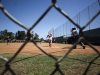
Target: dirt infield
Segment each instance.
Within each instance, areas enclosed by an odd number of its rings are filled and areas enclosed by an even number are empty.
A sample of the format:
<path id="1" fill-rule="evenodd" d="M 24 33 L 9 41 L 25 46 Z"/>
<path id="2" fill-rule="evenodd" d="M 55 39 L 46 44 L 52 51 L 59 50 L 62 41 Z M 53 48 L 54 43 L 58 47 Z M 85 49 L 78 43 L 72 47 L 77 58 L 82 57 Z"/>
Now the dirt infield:
<path id="1" fill-rule="evenodd" d="M 61 44 L 53 43 L 52 47 L 50 47 L 49 48 L 48 43 L 40 43 L 42 44 L 39 43 L 37 44 L 47 52 L 53 54 L 64 54 L 68 51 L 71 46 L 72 48 L 72 45 L 70 44 Z M 16 53 L 23 43 L 10 43 L 10 45 L 8 45 L 5 43 L 0 43 L 0 53 Z M 25 47 L 22 49 L 20 53 L 25 53 L 38 54 L 42 54 L 44 53 L 40 51 L 42 50 L 40 50 L 32 43 L 27 43 Z M 72 54 L 96 54 L 96 52 L 91 48 L 87 45 L 86 44 L 86 49 L 83 49 L 79 44 L 76 49 L 74 49 L 69 53 Z M 100 46 L 93 46 L 97 49 L 98 49 L 99 53 L 100 51 Z"/>

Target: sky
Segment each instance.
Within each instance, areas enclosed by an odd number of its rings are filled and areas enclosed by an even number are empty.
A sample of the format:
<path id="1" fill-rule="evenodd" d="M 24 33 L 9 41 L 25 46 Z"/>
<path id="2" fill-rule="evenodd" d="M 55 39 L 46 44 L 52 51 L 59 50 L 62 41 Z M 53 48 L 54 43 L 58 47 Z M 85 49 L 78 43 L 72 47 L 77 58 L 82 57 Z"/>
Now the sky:
<path id="1" fill-rule="evenodd" d="M 52 3 L 52 0 L 1 0 L 1 2 L 0 2 L 7 11 L 16 19 L 27 27 L 30 28 L 40 17 L 45 11 Z M 55 29 L 61 25 L 67 22 L 69 20 L 67 19 L 53 7 L 46 15 L 32 30 L 33 32 L 38 34 L 39 36 L 39 38 L 45 38 L 50 30 L 53 28 Z M 66 14 L 72 18 L 76 15 L 81 11 L 83 10 L 96 1 L 98 0 L 57 0 L 56 5 L 57 3 L 57 6 L 65 12 L 66 12 Z M 1 10 L 0 11 L 0 31 L 3 30 L 7 29 L 9 33 L 10 32 L 16 33 L 18 30 L 23 31 L 23 30 L 26 31 L 25 29 L 19 26 L 8 18 L 8 17 L 5 16 Z"/>

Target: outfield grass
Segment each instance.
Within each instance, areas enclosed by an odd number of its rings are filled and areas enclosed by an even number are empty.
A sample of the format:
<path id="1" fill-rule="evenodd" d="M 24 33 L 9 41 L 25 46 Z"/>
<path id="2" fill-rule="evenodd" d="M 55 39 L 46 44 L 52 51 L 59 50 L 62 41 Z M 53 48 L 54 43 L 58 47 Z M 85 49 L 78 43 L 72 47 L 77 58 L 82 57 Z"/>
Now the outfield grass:
<path id="1" fill-rule="evenodd" d="M 20 54 L 10 63 L 11 67 L 16 74 L 17 75 L 50 75 L 53 70 L 54 72 L 55 67 L 55 63 L 56 61 L 49 57 L 44 55 L 40 55 L 28 54 Z M 99 55 L 93 54 L 85 54 L 87 55 L 83 54 L 74 54 L 72 55 L 68 55 L 68 57 L 67 57 L 60 62 L 60 68 L 62 72 L 66 75 L 83 75 L 84 73 L 85 72 L 86 72 L 86 75 L 97 75 L 100 71 L 100 57 L 96 59 L 96 57 Z M 4 66 L 5 62 L 2 60 L 0 60 L 0 74 L 3 71 L 5 67 Z M 4 53 L 0 54 L 1 55 L 9 59 L 10 58 L 14 55 L 12 54 L 7 54 L 5 53 L 3 54 Z M 6 75 L 10 75 L 12 74 L 8 71 L 8 72 L 4 74 Z M 53 75 L 61 75 L 58 71 Z M 55 57 L 59 58 L 62 56 L 57 56 Z M 86 70 L 87 69 L 87 71 L 89 72 L 84 71 Z M 91 61 L 96 60 L 93 62 Z M 88 69 L 86 68 L 90 68 Z M 93 63 L 90 63 L 91 62 Z"/>

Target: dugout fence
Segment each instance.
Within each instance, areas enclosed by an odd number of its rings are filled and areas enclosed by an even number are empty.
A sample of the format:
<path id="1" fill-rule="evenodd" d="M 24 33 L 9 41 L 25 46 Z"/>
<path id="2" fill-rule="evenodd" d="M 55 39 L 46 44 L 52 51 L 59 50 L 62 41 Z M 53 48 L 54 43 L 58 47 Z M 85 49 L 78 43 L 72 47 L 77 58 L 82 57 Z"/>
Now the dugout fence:
<path id="1" fill-rule="evenodd" d="M 83 30 L 89 26 L 91 22 L 95 20 L 99 15 L 100 18 L 100 9 L 99 7 L 99 11 L 98 9 L 95 14 L 92 15 L 94 16 L 89 17 L 89 20 L 86 20 L 83 25 L 84 26 L 80 26 L 80 22 L 79 24 L 80 21 L 78 22 L 72 19 L 62 10 L 57 6 L 56 1 L 57 0 L 52 0 L 52 3 L 51 4 L 38 19 L 30 28 L 28 28 L 23 24 L 18 21 L 12 16 L 11 15 L 3 6 L 1 2 L 1 0 L 0 1 L 0 10 L 12 21 L 18 25 L 23 28 L 27 31 L 27 37 L 28 37 L 27 39 L 18 50 L 9 60 L 1 55 L 0 56 L 0 60 L 4 60 L 6 62 L 5 64 L 5 68 L 2 72 L 1 75 L 4 75 L 8 72 L 6 71 L 11 71 L 9 72 L 13 75 L 16 75 L 15 71 L 13 70 L 10 64 L 19 54 L 26 45 L 28 42 L 29 41 L 31 41 L 39 50 L 49 57 L 56 61 L 54 64 L 55 64 L 55 68 L 53 70 L 50 75 L 54 75 L 57 71 L 58 72 L 60 73 L 58 74 L 65 75 L 60 68 L 60 64 L 58 63 L 63 62 L 61 61 L 65 59 L 64 58 L 68 56 L 73 49 L 76 44 L 79 44 L 77 43 L 81 40 L 84 40 L 88 45 L 89 46 L 97 53 L 97 57 L 92 60 L 91 61 L 90 63 L 85 70 L 83 75 L 86 75 L 88 71 L 89 68 L 92 68 L 90 67 L 92 63 L 93 65 L 95 60 L 96 61 L 99 57 L 100 59 L 100 52 L 89 42 L 84 37 L 84 35 L 81 35 L 77 42 L 73 44 L 74 45 L 70 48 L 69 49 L 62 57 L 58 58 L 57 58 L 53 55 L 47 52 L 38 45 L 37 42 L 36 43 L 33 39 L 32 41 L 31 39 L 31 35 L 32 35 L 30 32 L 44 17 L 50 10 L 53 6 L 55 9 L 56 10 L 60 13 L 63 14 L 61 15 L 67 18 L 65 19 L 68 19 L 70 24 L 71 24 L 79 29 L 82 34 L 83 32 Z M 96 1 L 96 5 L 99 5 L 100 8 L 99 2 L 98 4 Z M 58 34 L 53 34 L 56 36 L 58 36 Z M 100 75 L 100 72 L 98 72 L 98 75 Z M 62 35 L 62 31 L 61 34 L 59 35 Z M 55 29 L 58 30 L 60 29 Z"/>

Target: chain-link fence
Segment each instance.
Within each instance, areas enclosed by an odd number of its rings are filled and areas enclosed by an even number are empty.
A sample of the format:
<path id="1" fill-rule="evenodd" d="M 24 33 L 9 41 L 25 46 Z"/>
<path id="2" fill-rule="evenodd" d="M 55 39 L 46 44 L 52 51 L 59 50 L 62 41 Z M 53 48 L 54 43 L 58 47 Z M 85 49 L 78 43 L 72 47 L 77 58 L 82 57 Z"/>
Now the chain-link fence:
<path id="1" fill-rule="evenodd" d="M 51 33 L 54 37 L 54 28 L 53 28 L 47 33 L 50 34 Z"/>
<path id="2" fill-rule="evenodd" d="M 85 26 L 85 23 L 91 19 L 96 13 L 97 12 L 100 10 L 100 7 L 98 1 L 99 3 L 99 0 L 95 2 L 83 10 L 78 13 L 77 15 L 72 18 L 74 21 L 82 27 L 84 24 Z M 72 22 L 68 21 L 67 22 L 61 25 L 55 29 L 54 30 L 54 35 L 55 37 L 59 37 L 65 35 L 67 38 L 71 33 L 70 32 L 71 28 L 76 27 Z M 89 31 L 97 28 L 100 28 L 100 24 L 99 26 L 100 22 L 98 21 L 100 17 L 99 15 L 95 20 L 92 20 L 94 21 L 90 23 L 84 30 L 85 33 L 86 31 L 86 35 L 88 30 L 88 32 L 88 37 L 92 36 L 94 34 L 90 32 Z M 98 34 L 97 36 L 99 36 Z"/>
<path id="3" fill-rule="evenodd" d="M 35 40 L 31 40 L 31 39 L 31 35 L 30 31 L 43 19 L 46 14 L 50 11 L 53 6 L 55 9 L 56 10 L 68 19 L 71 23 L 72 24 L 79 29 L 81 33 L 83 33 L 82 31 L 87 27 L 88 27 L 91 22 L 97 18 L 100 14 L 100 10 L 97 11 L 95 15 L 94 13 L 94 16 L 90 17 L 89 21 L 83 24 L 83 26 L 80 26 L 80 24 L 76 22 L 72 19 L 62 10 L 57 6 L 56 1 L 57 0 L 52 0 L 52 3 L 51 4 L 38 19 L 30 28 L 28 28 L 23 24 L 18 21 L 12 16 L 8 13 L 6 9 L 5 10 L 3 6 L 0 2 L 0 8 L 2 11 L 7 17 L 18 25 L 26 30 L 27 30 L 27 37 L 28 37 L 27 39 L 18 50 L 8 61 L 8 59 L 3 57 L 4 56 L 0 56 L 0 60 L 4 60 L 6 62 L 5 64 L 5 68 L 2 72 L 1 75 L 4 75 L 7 71 L 11 71 L 9 72 L 13 75 L 16 75 L 15 71 L 13 70 L 10 64 L 15 58 L 16 57 L 17 57 L 22 50 L 30 40 L 36 47 L 46 55 L 51 58 L 55 60 L 57 62 L 53 63 L 55 64 L 55 68 L 53 70 L 50 75 L 54 75 L 57 71 L 58 72 L 62 75 L 64 75 L 64 74 L 61 69 L 60 66 L 60 64 L 58 63 L 63 62 L 61 61 L 65 59 L 64 58 L 68 56 L 73 49 L 75 45 L 79 43 L 80 40 L 84 40 L 97 54 L 98 56 L 91 61 L 89 65 L 90 66 L 87 66 L 86 70 L 85 70 L 83 75 L 86 75 L 88 70 L 93 62 L 100 57 L 100 52 L 91 44 L 86 40 L 85 39 L 83 35 L 81 35 L 77 42 L 73 44 L 74 45 L 70 48 L 68 50 L 62 57 L 58 58 L 57 58 L 53 55 L 47 52 L 38 45 L 37 42 L 33 41 Z M 63 27 L 66 25 L 62 25 L 64 26 L 59 28 L 61 28 L 60 30 L 61 30 L 63 29 L 64 31 Z M 59 35 L 64 34 L 64 32 L 60 32 L 62 33 L 59 33 Z M 58 32 L 59 29 L 55 29 L 57 30 L 54 32 Z M 98 72 L 98 75 L 100 75 L 100 72 Z"/>

